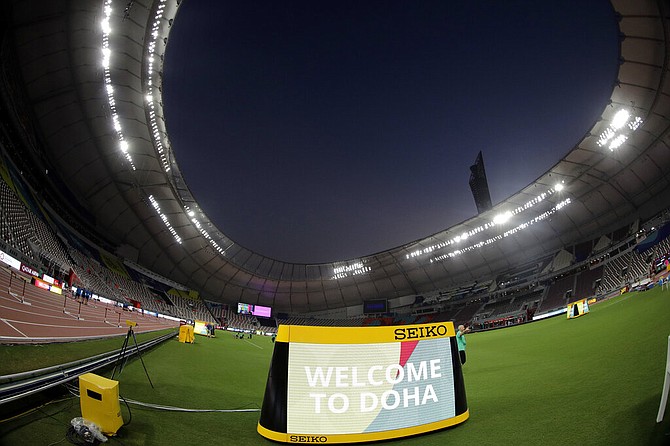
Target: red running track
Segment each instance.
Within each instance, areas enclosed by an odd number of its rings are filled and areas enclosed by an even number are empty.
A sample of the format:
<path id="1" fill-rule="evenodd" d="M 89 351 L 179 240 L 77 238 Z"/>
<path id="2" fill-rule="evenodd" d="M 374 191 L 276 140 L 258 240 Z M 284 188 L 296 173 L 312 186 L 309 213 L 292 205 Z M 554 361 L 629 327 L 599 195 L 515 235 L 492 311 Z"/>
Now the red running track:
<path id="1" fill-rule="evenodd" d="M 120 308 L 91 299 L 87 304 L 79 302 L 69 297 L 38 288 L 30 283 L 30 277 L 16 271 L 0 267 L 0 343 L 8 344 L 17 343 L 33 343 L 64 342 L 122 335 L 127 333 L 128 329 L 127 321 L 135 322 L 134 332 L 138 333 L 178 327 L 179 322 L 142 314 L 136 311 L 126 311 Z"/>

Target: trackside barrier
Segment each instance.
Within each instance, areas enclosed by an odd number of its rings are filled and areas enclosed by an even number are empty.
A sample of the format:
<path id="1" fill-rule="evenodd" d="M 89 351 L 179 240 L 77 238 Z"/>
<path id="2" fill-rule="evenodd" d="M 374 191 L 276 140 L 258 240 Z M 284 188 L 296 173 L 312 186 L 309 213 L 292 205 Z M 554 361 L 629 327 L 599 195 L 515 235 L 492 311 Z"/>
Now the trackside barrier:
<path id="1" fill-rule="evenodd" d="M 65 364 L 50 367 L 38 370 L 8 375 L 0 376 L 0 405 L 4 404 L 76 379 L 82 374 L 95 371 L 114 364 L 118 359 L 122 349 L 112 351 L 84 359 Z M 138 351 L 143 351 L 175 337 L 176 332 L 170 332 L 153 339 L 140 343 L 137 349 L 129 349 L 126 355 L 135 355 Z"/>
<path id="2" fill-rule="evenodd" d="M 666 356 L 666 367 L 665 371 L 664 384 L 661 396 L 661 400 L 657 417 L 656 421 L 659 423 L 663 420 L 669 392 L 670 392 L 670 335 L 668 338 L 668 352 Z"/>

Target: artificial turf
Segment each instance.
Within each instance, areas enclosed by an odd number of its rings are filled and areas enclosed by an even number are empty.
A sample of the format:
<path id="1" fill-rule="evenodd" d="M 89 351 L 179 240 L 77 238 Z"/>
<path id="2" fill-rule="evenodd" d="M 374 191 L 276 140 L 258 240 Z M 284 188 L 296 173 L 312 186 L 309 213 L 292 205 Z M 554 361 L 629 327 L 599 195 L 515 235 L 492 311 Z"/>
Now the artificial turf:
<path id="1" fill-rule="evenodd" d="M 113 351 L 122 347 L 125 335 L 75 342 L 68 342 L 49 344 L 27 344 L 5 345 L 0 346 L 0 377 L 21 372 L 36 370 L 94 356 L 103 353 Z M 159 331 L 136 333 L 136 342 L 141 343 L 147 340 L 154 339 L 171 331 L 176 333 L 176 329 L 164 329 Z"/>
<path id="2" fill-rule="evenodd" d="M 424 445 L 465 444 L 490 445 L 661 445 L 670 443 L 670 408 L 663 423 L 655 423 L 664 378 L 670 323 L 670 292 L 658 288 L 644 292 L 627 294 L 592 306 L 590 314 L 568 321 L 564 316 L 494 331 L 468 334 L 468 360 L 463 369 L 470 413 L 470 420 L 451 429 L 383 443 L 390 445 Z M 193 409 L 249 409 L 261 406 L 273 345 L 268 338 L 236 339 L 229 332 L 218 332 L 216 339 L 197 336 L 195 345 L 169 341 L 143 355 L 144 363 L 155 388 L 151 386 L 140 361 L 132 361 L 119 377 L 121 395 L 134 400 Z M 275 444 L 256 433 L 258 412 L 168 412 L 131 405 L 132 421 L 108 441 L 110 445 L 158 445 L 202 443 L 233 445 L 264 445 Z M 0 423 L 0 445 L 67 444 L 64 434 L 70 420 L 80 414 L 78 399 L 70 398 L 40 408 L 26 415 Z M 124 405 L 122 411 L 126 420 L 131 416 Z"/>

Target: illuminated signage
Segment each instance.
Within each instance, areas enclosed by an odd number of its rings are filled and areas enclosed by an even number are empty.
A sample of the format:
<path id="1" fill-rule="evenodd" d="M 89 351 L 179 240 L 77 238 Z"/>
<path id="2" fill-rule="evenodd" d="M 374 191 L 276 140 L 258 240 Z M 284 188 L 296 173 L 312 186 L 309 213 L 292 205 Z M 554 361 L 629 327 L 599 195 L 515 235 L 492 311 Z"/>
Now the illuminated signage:
<path id="1" fill-rule="evenodd" d="M 41 288 L 47 290 L 49 290 L 51 285 L 49 284 L 48 283 L 36 278 L 33 278 L 33 283 L 36 287 Z"/>
<path id="2" fill-rule="evenodd" d="M 32 282 L 36 287 L 47 290 L 56 294 L 62 295 L 62 288 L 59 287 L 51 284 L 33 276 L 32 281 Z"/>
<path id="3" fill-rule="evenodd" d="M 0 261 L 18 270 L 20 270 L 21 266 L 21 262 L 8 254 L 2 251 L 0 251 Z"/>
<path id="4" fill-rule="evenodd" d="M 261 435 L 272 440 L 290 443 L 353 443 L 396 438 L 428 432 L 461 423 L 469 417 L 460 362 L 458 356 L 453 323 L 446 322 L 397 327 L 313 327 L 280 325 L 278 332 L 258 430 Z"/>
<path id="5" fill-rule="evenodd" d="M 40 273 L 29 266 L 22 263 L 21 262 L 20 269 L 21 271 L 33 276 L 38 277 L 39 277 Z"/>
<path id="6" fill-rule="evenodd" d="M 255 305 L 243 303 L 238 303 L 238 313 L 241 314 L 251 315 L 268 318 L 271 317 L 271 307 L 268 307 L 259 305 Z"/>

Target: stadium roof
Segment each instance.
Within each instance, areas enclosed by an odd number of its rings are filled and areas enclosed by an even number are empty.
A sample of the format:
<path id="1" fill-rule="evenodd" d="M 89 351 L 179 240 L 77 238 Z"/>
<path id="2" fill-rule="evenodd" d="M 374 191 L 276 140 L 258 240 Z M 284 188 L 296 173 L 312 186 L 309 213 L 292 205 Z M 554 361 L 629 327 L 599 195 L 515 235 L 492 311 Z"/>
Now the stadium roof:
<path id="1" fill-rule="evenodd" d="M 27 2 L 15 0 L 7 12 L 13 26 L 3 45 L 12 47 L 22 87 L 39 129 L 36 133 L 45 148 L 22 154 L 44 170 L 44 181 L 57 189 L 62 182 L 69 189 L 59 191 L 72 208 L 80 209 L 80 218 L 114 247 L 116 254 L 201 293 L 206 298 L 227 303 L 243 302 L 271 306 L 280 311 L 315 311 L 357 305 L 368 299 L 416 295 L 488 278 L 514 265 L 618 228 L 637 219 L 651 216 L 669 206 L 670 140 L 670 83 L 668 79 L 669 38 L 668 3 L 648 0 L 611 1 L 620 19 L 620 68 L 609 104 L 603 104 L 602 116 L 566 156 L 535 181 L 486 212 L 429 237 L 369 256 L 321 264 L 292 264 L 241 247 L 214 226 L 194 200 L 173 157 L 163 112 L 161 89 L 162 60 L 179 6 L 179 0 L 118 1 L 114 0 L 38 0 Z M 18 107 L 17 120 L 23 121 Z"/>

